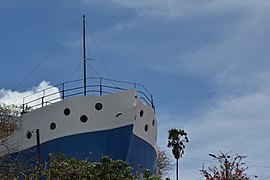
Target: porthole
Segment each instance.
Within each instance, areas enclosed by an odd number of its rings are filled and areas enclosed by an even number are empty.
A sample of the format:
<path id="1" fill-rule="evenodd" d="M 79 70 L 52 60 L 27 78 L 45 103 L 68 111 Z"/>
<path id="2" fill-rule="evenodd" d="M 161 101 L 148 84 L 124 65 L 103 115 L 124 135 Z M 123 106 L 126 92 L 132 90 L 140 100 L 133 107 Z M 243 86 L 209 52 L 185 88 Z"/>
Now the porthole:
<path id="1" fill-rule="evenodd" d="M 32 136 L 32 134 L 29 130 L 26 135 L 27 139 L 30 139 Z"/>
<path id="2" fill-rule="evenodd" d="M 96 103 L 95 105 L 95 109 L 99 111 L 100 110 L 104 107 L 103 106 L 101 103 Z"/>
<path id="3" fill-rule="evenodd" d="M 82 115 L 80 118 L 80 121 L 84 123 L 87 122 L 88 118 L 86 115 Z"/>
<path id="4" fill-rule="evenodd" d="M 64 114 L 67 116 L 71 114 L 69 113 L 71 112 L 69 108 L 65 108 L 64 110 Z"/>
<path id="5" fill-rule="evenodd" d="M 116 117 L 118 117 L 123 114 L 121 112 L 117 114 Z"/>
<path id="6" fill-rule="evenodd" d="M 136 99 L 139 97 L 136 95 L 135 98 Z"/>
<path id="7" fill-rule="evenodd" d="M 145 132 L 149 131 L 148 130 L 148 125 L 146 124 L 144 128 Z"/>
<path id="8" fill-rule="evenodd" d="M 54 122 L 50 124 L 50 129 L 52 130 L 56 129 L 56 122 L 55 124 Z"/>
<path id="9" fill-rule="evenodd" d="M 144 114 L 144 111 L 142 109 L 140 112 L 140 116 L 141 118 Z"/>
<path id="10" fill-rule="evenodd" d="M 155 119 L 152 120 L 152 125 L 155 126 Z"/>

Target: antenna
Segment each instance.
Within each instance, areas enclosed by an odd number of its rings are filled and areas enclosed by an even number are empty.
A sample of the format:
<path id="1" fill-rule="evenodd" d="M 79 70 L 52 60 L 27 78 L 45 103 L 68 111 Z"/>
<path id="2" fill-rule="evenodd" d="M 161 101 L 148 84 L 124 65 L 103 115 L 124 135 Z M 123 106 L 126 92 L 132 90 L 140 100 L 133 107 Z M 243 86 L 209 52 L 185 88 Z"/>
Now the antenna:
<path id="1" fill-rule="evenodd" d="M 87 87 L 86 80 L 86 76 L 87 78 L 86 71 L 86 44 L 85 39 L 86 41 L 85 28 L 85 15 L 83 15 L 83 53 L 84 69 L 84 96 L 86 96 L 86 85 Z"/>

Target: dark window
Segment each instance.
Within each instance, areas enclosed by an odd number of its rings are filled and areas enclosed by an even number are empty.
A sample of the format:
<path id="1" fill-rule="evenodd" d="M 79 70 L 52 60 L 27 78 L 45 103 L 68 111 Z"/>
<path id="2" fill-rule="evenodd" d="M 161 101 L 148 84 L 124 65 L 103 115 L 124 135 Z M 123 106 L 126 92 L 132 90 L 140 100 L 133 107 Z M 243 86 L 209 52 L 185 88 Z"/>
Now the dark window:
<path id="1" fill-rule="evenodd" d="M 144 113 L 144 111 L 142 109 L 140 112 L 140 117 L 142 117 Z"/>
<path id="2" fill-rule="evenodd" d="M 96 103 L 95 108 L 95 109 L 99 111 L 100 110 L 104 107 L 103 106 L 101 103 Z"/>
<path id="3" fill-rule="evenodd" d="M 80 118 L 80 121 L 84 123 L 87 122 L 88 118 L 86 115 L 82 115 Z"/>
<path id="4" fill-rule="evenodd" d="M 121 112 L 117 114 L 116 117 L 118 117 L 123 114 Z"/>
<path id="5" fill-rule="evenodd" d="M 149 131 L 148 130 L 148 125 L 146 124 L 144 128 L 145 132 Z"/>
<path id="6" fill-rule="evenodd" d="M 155 124 L 155 120 L 153 118 L 152 123 L 153 127 Z"/>
<path id="7" fill-rule="evenodd" d="M 26 135 L 28 140 L 29 139 L 32 137 L 32 134 L 29 130 Z"/>
<path id="8" fill-rule="evenodd" d="M 50 129 L 52 130 L 56 129 L 56 122 L 55 124 L 54 122 L 50 124 Z"/>
<path id="9" fill-rule="evenodd" d="M 70 113 L 71 112 L 69 108 L 65 108 L 64 111 L 64 113 L 67 117 Z"/>

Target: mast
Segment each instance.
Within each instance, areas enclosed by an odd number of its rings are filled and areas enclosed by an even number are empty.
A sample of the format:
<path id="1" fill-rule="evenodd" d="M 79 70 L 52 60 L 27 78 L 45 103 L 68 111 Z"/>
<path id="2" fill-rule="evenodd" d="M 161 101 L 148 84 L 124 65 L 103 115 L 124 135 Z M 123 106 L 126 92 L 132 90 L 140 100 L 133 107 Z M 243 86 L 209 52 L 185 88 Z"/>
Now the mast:
<path id="1" fill-rule="evenodd" d="M 87 87 L 86 80 L 87 77 L 86 72 L 86 42 L 85 27 L 85 15 L 83 15 L 83 53 L 84 69 L 84 96 L 86 96 L 86 85 Z"/>

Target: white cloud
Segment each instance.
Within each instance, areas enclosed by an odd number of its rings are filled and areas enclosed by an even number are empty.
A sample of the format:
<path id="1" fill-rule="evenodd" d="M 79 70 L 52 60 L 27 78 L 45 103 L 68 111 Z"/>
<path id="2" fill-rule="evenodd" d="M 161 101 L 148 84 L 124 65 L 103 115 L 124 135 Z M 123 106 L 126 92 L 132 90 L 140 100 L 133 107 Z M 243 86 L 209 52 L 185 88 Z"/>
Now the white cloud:
<path id="1" fill-rule="evenodd" d="M 203 1 L 199 0 L 151 0 L 147 1 L 143 0 L 111 0 L 115 3 L 123 7 L 133 9 L 142 17 L 160 17 L 175 18 L 191 16 L 196 15 L 196 16 L 214 13 L 221 13 L 244 8 L 249 8 L 264 7 L 269 6 L 269 2 L 266 0 L 257 1 L 251 0 L 239 1 L 229 0 L 223 1 L 225 0 L 207 0 Z"/>
<path id="2" fill-rule="evenodd" d="M 50 85 L 50 82 L 44 81 L 43 81 L 37 86 L 33 86 L 30 90 L 22 92 L 8 90 L 4 89 L 0 89 L 0 105 L 1 103 L 8 104 L 13 104 L 20 105 L 27 102 L 33 101 L 32 103 L 29 103 L 28 106 L 35 107 L 39 107 L 41 104 L 41 97 L 45 96 L 46 97 L 42 100 L 47 104 L 52 103 L 60 100 L 60 96 L 59 89 Z M 32 100 L 37 100 L 35 101 Z"/>

